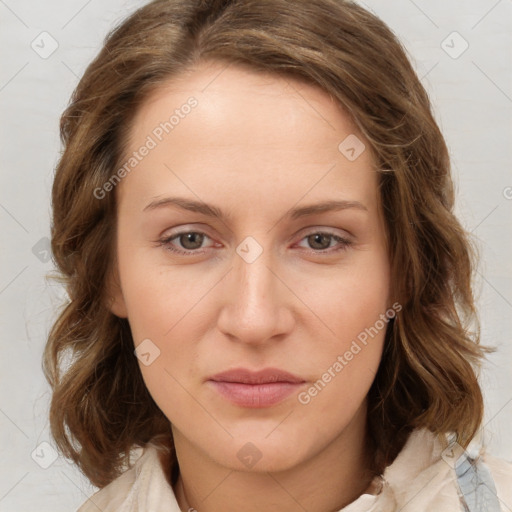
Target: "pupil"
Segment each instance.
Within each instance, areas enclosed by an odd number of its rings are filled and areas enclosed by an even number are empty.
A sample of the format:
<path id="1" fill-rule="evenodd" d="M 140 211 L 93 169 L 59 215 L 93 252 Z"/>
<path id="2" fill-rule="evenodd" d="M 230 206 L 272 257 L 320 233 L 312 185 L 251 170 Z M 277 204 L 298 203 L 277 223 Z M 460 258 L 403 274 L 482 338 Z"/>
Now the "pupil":
<path id="1" fill-rule="evenodd" d="M 314 247 L 317 248 L 323 249 L 328 248 L 329 244 L 329 235 L 317 234 L 310 236 L 310 243 L 312 238 L 314 242 L 310 245 L 314 246 L 317 242 L 319 239 L 320 241 L 320 246 L 322 247 Z M 328 244 L 322 244 L 325 246 L 322 246 L 321 240 L 323 239 L 325 243 L 326 240 Z"/>
<path id="2" fill-rule="evenodd" d="M 183 246 L 187 249 L 195 249 L 201 246 L 202 240 L 202 235 L 198 233 L 187 233 L 189 234 L 182 235 L 182 237 L 181 241 Z M 199 244 L 197 245 L 197 240 L 194 243 L 194 239 L 199 236 Z M 192 243 L 192 247 L 188 246 L 189 241 L 190 242 Z M 194 246 L 196 243 L 197 247 Z"/>

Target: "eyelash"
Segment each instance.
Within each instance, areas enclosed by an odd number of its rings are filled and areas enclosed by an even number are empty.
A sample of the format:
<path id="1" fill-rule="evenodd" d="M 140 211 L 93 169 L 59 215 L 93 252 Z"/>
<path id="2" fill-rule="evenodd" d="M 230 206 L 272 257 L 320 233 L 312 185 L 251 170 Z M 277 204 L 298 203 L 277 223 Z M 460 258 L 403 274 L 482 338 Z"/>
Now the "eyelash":
<path id="1" fill-rule="evenodd" d="M 207 234 L 200 231 L 183 231 L 161 239 L 158 242 L 158 246 L 162 246 L 167 250 L 180 255 L 193 255 L 202 254 L 206 251 L 196 250 L 184 250 L 175 248 L 171 246 L 171 242 L 175 239 L 177 239 L 181 236 L 189 234 L 196 234 L 203 235 L 208 238 L 210 238 Z M 352 245 L 352 241 L 330 232 L 320 231 L 314 231 L 304 236 L 301 240 L 313 235 L 322 235 L 330 237 L 339 243 L 340 243 L 340 247 L 333 250 L 328 249 L 316 250 L 312 249 L 308 252 L 316 254 L 331 254 L 346 250 Z"/>

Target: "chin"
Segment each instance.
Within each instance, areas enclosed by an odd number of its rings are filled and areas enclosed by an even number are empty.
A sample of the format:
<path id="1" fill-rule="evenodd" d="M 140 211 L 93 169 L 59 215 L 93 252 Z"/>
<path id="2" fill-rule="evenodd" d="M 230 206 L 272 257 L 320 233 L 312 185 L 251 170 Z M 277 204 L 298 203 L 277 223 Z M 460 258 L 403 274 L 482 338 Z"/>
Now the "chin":
<path id="1" fill-rule="evenodd" d="M 273 434 L 266 438 L 260 436 L 256 438 L 247 435 L 236 437 L 228 444 L 223 445 L 217 444 L 214 450 L 210 445 L 209 450 L 210 458 L 218 464 L 230 469 L 241 472 L 258 473 L 287 471 L 299 464 L 308 457 L 307 447 L 292 435 L 282 432 L 281 435 L 277 435 L 272 439 Z"/>

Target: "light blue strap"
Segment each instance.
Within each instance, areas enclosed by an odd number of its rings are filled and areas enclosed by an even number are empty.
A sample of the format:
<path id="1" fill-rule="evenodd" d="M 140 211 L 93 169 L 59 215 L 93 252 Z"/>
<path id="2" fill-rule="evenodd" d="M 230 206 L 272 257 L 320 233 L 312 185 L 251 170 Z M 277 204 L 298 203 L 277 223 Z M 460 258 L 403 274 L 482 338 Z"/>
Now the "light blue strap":
<path id="1" fill-rule="evenodd" d="M 466 512 L 500 512 L 501 509 L 494 482 L 491 474 L 487 467 L 483 464 L 479 458 L 475 459 L 470 458 L 465 451 L 457 461 L 455 467 L 459 487 L 462 494 L 464 510 Z"/>

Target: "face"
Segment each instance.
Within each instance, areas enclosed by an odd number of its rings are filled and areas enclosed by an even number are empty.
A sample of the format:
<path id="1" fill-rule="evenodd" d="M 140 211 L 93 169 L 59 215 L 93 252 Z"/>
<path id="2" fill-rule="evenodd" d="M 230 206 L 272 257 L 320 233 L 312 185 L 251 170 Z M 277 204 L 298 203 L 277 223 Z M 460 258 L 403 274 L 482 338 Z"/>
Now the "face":
<path id="1" fill-rule="evenodd" d="M 259 73 L 237 66 L 208 62 L 160 87 L 138 110 L 131 129 L 125 176 L 115 189 L 118 207 L 117 246 L 119 287 L 113 290 L 112 312 L 129 320 L 143 378 L 153 399 L 171 422 L 175 440 L 227 467 L 248 469 L 246 455 L 259 457 L 255 470 L 288 469 L 316 455 L 345 433 L 357 418 L 364 420 L 365 399 L 380 362 L 386 328 L 391 312 L 389 263 L 376 168 L 367 143 L 346 114 L 324 91 L 297 81 Z"/>

